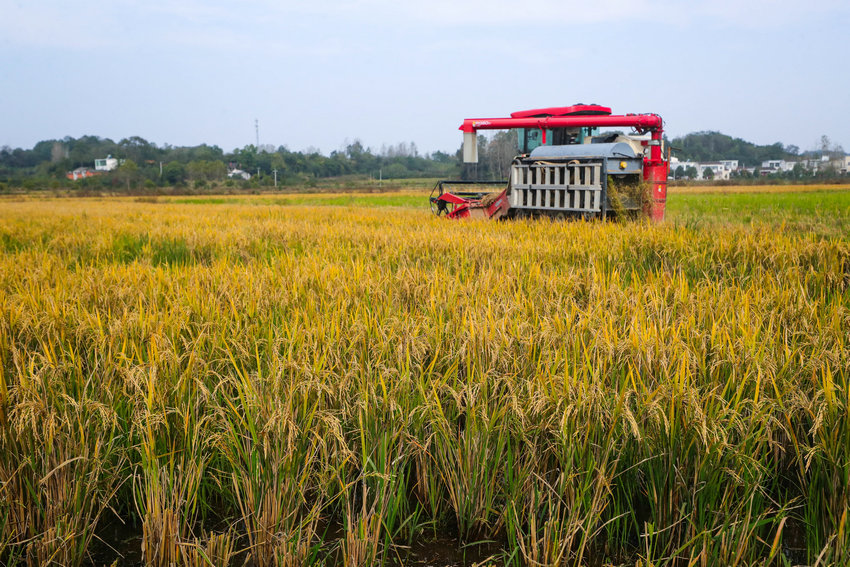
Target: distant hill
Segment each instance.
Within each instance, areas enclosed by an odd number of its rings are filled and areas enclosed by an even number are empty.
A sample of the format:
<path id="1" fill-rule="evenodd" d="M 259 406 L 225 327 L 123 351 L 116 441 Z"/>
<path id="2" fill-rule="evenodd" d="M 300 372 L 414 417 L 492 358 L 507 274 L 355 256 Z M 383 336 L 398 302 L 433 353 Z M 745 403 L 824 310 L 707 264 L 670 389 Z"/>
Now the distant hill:
<path id="1" fill-rule="evenodd" d="M 757 145 L 739 138 L 735 138 L 718 132 L 710 131 L 692 133 L 670 140 L 673 150 L 673 155 L 684 161 L 710 162 L 721 160 L 738 160 L 741 166 L 751 166 L 760 165 L 763 161 L 781 159 L 793 159 L 799 157 L 799 149 L 795 146 L 784 146 L 779 142 L 769 145 Z"/>

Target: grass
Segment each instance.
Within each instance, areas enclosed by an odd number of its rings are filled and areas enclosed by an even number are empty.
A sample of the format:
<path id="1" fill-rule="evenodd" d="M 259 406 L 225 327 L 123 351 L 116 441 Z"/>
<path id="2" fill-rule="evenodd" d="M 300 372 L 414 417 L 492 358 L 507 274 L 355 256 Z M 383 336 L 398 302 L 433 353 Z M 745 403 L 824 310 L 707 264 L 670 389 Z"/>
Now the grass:
<path id="1" fill-rule="evenodd" d="M 679 194 L 670 194 L 667 223 L 449 222 L 429 215 L 426 191 L 379 195 L 224 197 L 213 202 L 17 199 L 0 208 L 0 563 L 86 565 L 112 553 L 101 541 L 117 521 L 138 526 L 136 545 L 148 565 L 403 565 L 410 544 L 453 535 L 469 550 L 484 541 L 498 550 L 491 560 L 503 565 L 722 565 L 845 564 L 850 560 L 850 423 L 850 253 L 847 192 Z"/>
<path id="2" fill-rule="evenodd" d="M 826 188 L 815 190 L 807 188 L 797 193 L 780 190 L 773 192 L 748 191 L 737 193 L 729 192 L 727 187 L 720 187 L 721 191 L 713 193 L 696 193 L 683 189 L 674 189 L 669 196 L 668 217 L 671 221 L 696 227 L 723 224 L 751 224 L 771 227 L 781 230 L 789 229 L 798 233 L 806 232 L 822 236 L 831 236 L 846 239 L 850 233 L 850 189 L 838 190 Z"/>

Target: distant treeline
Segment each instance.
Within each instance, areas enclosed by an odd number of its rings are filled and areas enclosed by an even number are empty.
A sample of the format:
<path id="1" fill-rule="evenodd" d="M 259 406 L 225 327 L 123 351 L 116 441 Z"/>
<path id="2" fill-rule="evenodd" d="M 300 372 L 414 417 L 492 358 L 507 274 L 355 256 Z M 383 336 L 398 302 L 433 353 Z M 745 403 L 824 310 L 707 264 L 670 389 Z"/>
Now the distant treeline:
<path id="1" fill-rule="evenodd" d="M 202 186 L 227 181 L 230 185 L 263 186 L 273 185 L 276 171 L 278 184 L 310 184 L 317 179 L 345 176 L 353 176 L 392 179 L 457 176 L 460 172 L 459 155 L 440 152 L 420 155 L 414 143 L 398 143 L 375 152 L 356 141 L 345 145 L 344 149 L 325 155 L 317 150 L 291 151 L 284 147 L 249 145 L 226 153 L 218 146 L 204 144 L 192 147 L 159 146 L 140 137 L 125 138 L 118 142 L 95 136 L 84 136 L 77 139 L 70 137 L 39 142 L 31 149 L 2 147 L 0 153 L 0 189 L 20 187 L 28 189 L 74 187 L 123 189 L 127 188 L 169 186 Z M 95 161 L 108 156 L 124 160 L 119 168 L 107 174 L 76 181 L 67 179 L 67 173 L 81 167 L 94 169 Z M 226 174 L 235 168 L 251 174 L 250 181 L 240 178 L 228 179 Z"/>
<path id="2" fill-rule="evenodd" d="M 96 136 L 41 141 L 31 149 L 0 147 L 0 192 L 19 189 L 62 189 L 81 188 L 118 191 L 162 187 L 216 187 L 222 184 L 238 187 L 272 186 L 276 175 L 279 185 L 313 186 L 321 179 L 346 177 L 364 179 L 455 178 L 493 180 L 506 178 L 509 165 L 516 153 L 516 131 L 506 131 L 491 136 L 479 135 L 479 164 L 461 164 L 461 149 L 451 153 L 438 151 L 421 155 L 413 142 L 386 146 L 375 152 L 356 140 L 325 156 L 319 150 L 292 151 L 284 147 L 250 145 L 227 152 L 215 145 L 204 144 L 192 147 L 161 146 L 137 136 L 116 141 Z M 698 132 L 670 140 L 674 153 L 680 160 L 701 162 L 737 159 L 741 167 L 759 165 L 765 160 L 814 157 L 825 152 L 835 155 L 845 154 L 840 146 L 833 146 L 824 135 L 820 150 L 803 152 L 796 146 L 784 146 L 780 143 L 761 146 L 716 132 Z M 116 171 L 80 180 L 67 179 L 68 172 L 82 167 L 94 169 L 94 161 L 109 156 L 124 160 Z M 250 180 L 227 177 L 234 168 L 251 174 Z"/>
<path id="3" fill-rule="evenodd" d="M 693 133 L 670 140 L 674 155 L 682 161 L 709 162 L 724 160 L 738 160 L 741 167 L 750 167 L 759 166 L 764 162 L 770 160 L 780 160 L 793 161 L 807 158 L 812 159 L 819 158 L 823 153 L 835 157 L 845 154 L 841 145 L 833 145 L 827 136 L 823 136 L 820 141 L 820 148 L 803 152 L 796 145 L 784 145 L 780 142 L 768 145 L 757 145 L 739 138 L 735 138 L 718 132 L 707 131 Z"/>

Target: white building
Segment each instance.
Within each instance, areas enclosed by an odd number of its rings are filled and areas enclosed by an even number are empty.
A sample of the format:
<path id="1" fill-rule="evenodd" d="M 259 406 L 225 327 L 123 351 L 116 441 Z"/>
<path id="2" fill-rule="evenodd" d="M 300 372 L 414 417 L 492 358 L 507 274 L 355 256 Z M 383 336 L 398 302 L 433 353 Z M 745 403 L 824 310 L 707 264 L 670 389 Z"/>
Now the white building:
<path id="1" fill-rule="evenodd" d="M 760 174 L 764 175 L 792 171 L 797 162 L 796 161 L 774 160 L 768 160 L 762 162 Z"/>
<path id="2" fill-rule="evenodd" d="M 850 156 L 845 156 L 831 161 L 830 164 L 835 171 L 840 174 L 847 174 L 850 170 Z"/>
<path id="3" fill-rule="evenodd" d="M 249 180 L 251 177 L 251 175 L 245 171 L 238 169 L 233 169 L 227 172 L 227 176 L 232 179 L 235 178 L 240 178 L 244 180 Z"/>
<path id="4" fill-rule="evenodd" d="M 123 160 L 118 160 L 110 155 L 103 159 L 95 159 L 95 171 L 111 171 L 115 169 L 125 161 Z"/>
<path id="5" fill-rule="evenodd" d="M 710 170 L 712 173 L 711 178 L 718 180 L 728 180 L 730 177 L 732 169 L 728 167 L 722 162 L 706 162 L 706 163 L 698 163 L 699 179 L 707 179 L 706 170 Z M 738 162 L 734 160 L 729 161 L 735 161 L 736 164 Z"/>
<path id="6" fill-rule="evenodd" d="M 824 167 L 823 162 L 824 161 L 819 158 L 815 159 L 811 159 L 805 160 L 801 162 L 806 169 L 814 173 L 818 172 L 820 170 Z"/>
<path id="7" fill-rule="evenodd" d="M 761 169 L 763 174 L 770 173 L 775 173 L 784 170 L 785 160 L 768 160 L 762 162 Z"/>
<path id="8" fill-rule="evenodd" d="M 671 178 L 675 178 L 677 169 L 678 170 L 680 166 L 683 170 L 683 171 L 688 169 L 690 167 L 694 167 L 697 171 L 699 176 L 699 164 L 696 162 L 680 161 L 677 157 L 673 156 L 670 160 L 668 170 L 668 176 Z"/>
<path id="9" fill-rule="evenodd" d="M 730 179 L 731 173 L 738 169 L 738 160 L 724 160 L 716 162 L 692 162 L 680 161 L 676 158 L 672 156 L 669 166 L 669 176 L 674 178 L 679 167 L 682 167 L 684 171 L 691 167 L 695 169 L 697 173 L 695 179 L 700 180 L 708 179 L 705 173 L 708 169 L 712 172 L 711 179 L 726 180 Z"/>

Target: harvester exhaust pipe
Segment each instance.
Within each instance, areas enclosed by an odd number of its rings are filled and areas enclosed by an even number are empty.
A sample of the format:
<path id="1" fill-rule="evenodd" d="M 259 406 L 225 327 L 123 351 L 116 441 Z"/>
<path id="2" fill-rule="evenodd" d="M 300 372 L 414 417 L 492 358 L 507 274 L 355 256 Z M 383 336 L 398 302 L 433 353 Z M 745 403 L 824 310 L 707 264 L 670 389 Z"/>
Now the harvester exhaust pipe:
<path id="1" fill-rule="evenodd" d="M 463 163 L 478 163 L 477 138 L 477 133 L 474 131 L 463 133 Z"/>

